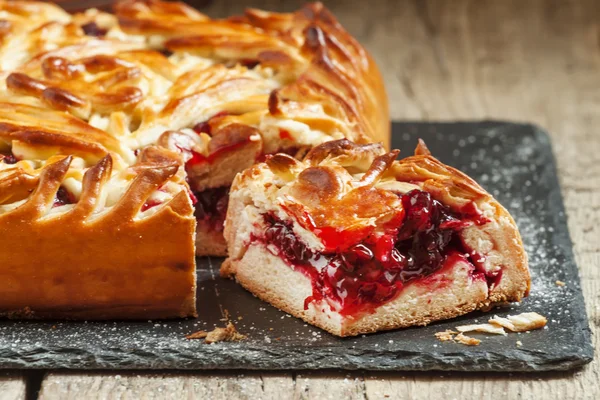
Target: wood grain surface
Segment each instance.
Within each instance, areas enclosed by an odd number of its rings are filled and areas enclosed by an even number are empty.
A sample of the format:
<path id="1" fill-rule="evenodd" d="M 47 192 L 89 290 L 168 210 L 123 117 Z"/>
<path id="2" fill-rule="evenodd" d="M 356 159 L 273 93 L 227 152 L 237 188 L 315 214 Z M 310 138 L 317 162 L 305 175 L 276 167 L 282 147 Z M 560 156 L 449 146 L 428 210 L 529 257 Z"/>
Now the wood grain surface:
<path id="1" fill-rule="evenodd" d="M 600 322 L 600 1 L 505 0 L 469 1 L 465 0 L 411 1 L 350 0 L 325 2 L 346 27 L 371 51 L 381 67 L 387 84 L 392 118 L 415 120 L 474 120 L 490 118 L 532 122 L 543 126 L 552 136 L 577 261 L 579 265 L 590 323 L 595 334 Z M 48 373 L 42 384 L 40 399 L 181 398 L 234 399 L 377 399 L 400 398 L 493 399 L 502 398 L 537 399 L 541 398 L 584 399 L 600 398 L 600 366 L 595 361 L 581 370 L 569 373 L 538 374 L 408 373 L 385 374 L 357 373 L 203 373 L 195 374 L 113 373 Z M 247 5 L 268 9 L 291 10 L 301 3 L 294 1 L 215 1 L 205 12 L 213 17 L 241 11 Z M 24 390 L 20 378 L 4 378 L 0 382 L 0 394 L 9 393 L 8 398 L 22 398 Z M 594 335 L 596 348 L 600 343 Z"/>
<path id="2" fill-rule="evenodd" d="M 20 373 L 0 373 L 0 400 L 26 400 L 26 385 L 27 381 L 24 375 Z"/>

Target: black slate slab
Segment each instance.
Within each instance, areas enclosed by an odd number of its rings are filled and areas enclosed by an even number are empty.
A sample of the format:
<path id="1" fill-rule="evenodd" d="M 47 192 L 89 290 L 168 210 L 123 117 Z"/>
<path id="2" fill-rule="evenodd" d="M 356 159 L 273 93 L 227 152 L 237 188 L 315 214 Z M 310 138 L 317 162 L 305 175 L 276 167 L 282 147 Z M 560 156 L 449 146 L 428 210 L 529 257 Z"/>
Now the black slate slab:
<path id="1" fill-rule="evenodd" d="M 476 347 L 438 341 L 433 334 L 465 323 L 485 322 L 490 314 L 473 313 L 458 319 L 420 327 L 345 339 L 337 338 L 285 314 L 255 298 L 234 283 L 218 277 L 219 259 L 199 259 L 198 307 L 202 317 L 195 320 L 127 322 L 38 322 L 0 321 L 0 368 L 156 369 L 310 369 L 333 368 L 379 370 L 457 370 L 530 371 L 570 369 L 589 362 L 593 355 L 588 324 L 549 138 L 546 134 L 534 126 L 495 122 L 476 123 L 394 123 L 393 146 L 402 149 L 404 155 L 412 154 L 418 136 L 425 139 L 433 154 L 445 162 L 467 172 L 498 198 L 511 212 L 519 225 L 530 260 L 533 279 L 531 296 L 518 306 L 492 311 L 498 315 L 535 311 L 548 317 L 549 322 L 546 329 L 503 337 L 479 335 L 483 343 Z M 221 320 L 224 310 L 228 310 L 239 331 L 248 335 L 248 341 L 205 345 L 201 340 L 189 341 L 184 336 L 195 331 L 224 325 Z M 563 288 L 555 284 L 556 280 L 567 282 Z"/>

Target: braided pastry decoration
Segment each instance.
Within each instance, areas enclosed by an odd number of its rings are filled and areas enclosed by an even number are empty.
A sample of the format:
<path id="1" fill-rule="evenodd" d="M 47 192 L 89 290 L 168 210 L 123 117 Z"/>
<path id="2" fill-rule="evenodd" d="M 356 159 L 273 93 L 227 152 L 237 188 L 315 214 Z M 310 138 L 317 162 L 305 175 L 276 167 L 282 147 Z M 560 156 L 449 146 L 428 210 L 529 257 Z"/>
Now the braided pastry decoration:
<path id="1" fill-rule="evenodd" d="M 183 4 L 149 0 L 127 0 L 116 3 L 114 15 L 92 10 L 74 16 L 49 3 L 0 0 L 0 239 L 0 315 L 23 317 L 116 318 L 161 318 L 195 315 L 195 254 L 225 255 L 226 246 L 221 232 L 229 187 L 235 175 L 271 153 L 283 152 L 299 157 L 319 143 L 345 138 L 361 143 L 377 141 L 389 144 L 387 102 L 379 73 L 371 58 L 320 3 L 312 4 L 293 14 L 278 14 L 249 9 L 243 16 L 215 21 Z"/>

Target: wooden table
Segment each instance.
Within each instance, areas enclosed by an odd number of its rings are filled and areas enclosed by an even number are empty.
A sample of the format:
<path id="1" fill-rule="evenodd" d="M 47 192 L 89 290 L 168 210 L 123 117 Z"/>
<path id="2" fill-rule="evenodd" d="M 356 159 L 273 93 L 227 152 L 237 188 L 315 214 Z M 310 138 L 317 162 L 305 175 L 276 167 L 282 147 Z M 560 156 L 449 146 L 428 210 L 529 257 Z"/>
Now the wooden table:
<path id="1" fill-rule="evenodd" d="M 329 1 L 328 5 L 346 27 L 374 54 L 385 76 L 393 118 L 413 120 L 474 120 L 491 118 L 533 122 L 547 129 L 552 135 L 569 222 L 592 330 L 596 333 L 600 319 L 600 1 L 491 0 L 487 1 L 407 1 L 353 0 L 349 1 Z M 569 373 L 536 374 L 446 373 L 367 373 L 279 372 L 259 373 L 53 372 L 14 372 L 0 376 L 0 399 L 35 399 L 37 390 L 41 399 L 101 399 L 116 398 L 299 399 L 466 398 L 556 398 L 567 399 L 600 398 L 600 364 L 595 361 L 583 369 Z M 288 10 L 296 8 L 300 2 L 215 0 L 205 12 L 212 16 L 222 16 L 239 11 L 249 4 L 264 8 Z"/>

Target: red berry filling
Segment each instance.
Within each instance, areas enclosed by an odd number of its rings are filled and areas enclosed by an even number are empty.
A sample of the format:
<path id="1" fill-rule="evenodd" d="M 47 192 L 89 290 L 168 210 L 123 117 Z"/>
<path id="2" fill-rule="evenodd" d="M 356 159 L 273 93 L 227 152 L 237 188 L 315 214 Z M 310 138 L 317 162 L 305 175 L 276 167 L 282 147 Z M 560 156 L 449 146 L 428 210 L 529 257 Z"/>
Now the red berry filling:
<path id="1" fill-rule="evenodd" d="M 231 114 L 227 111 L 222 111 L 218 113 L 217 113 L 207 120 L 198 123 L 192 128 L 195 132 L 199 134 L 201 133 L 205 133 L 211 136 L 212 136 L 212 132 L 210 123 L 213 118 L 216 118 L 226 116 Z"/>
<path id="2" fill-rule="evenodd" d="M 253 69 L 258 65 L 260 64 L 259 60 L 249 58 L 247 59 L 241 59 L 239 60 L 239 64 L 249 69 Z"/>
<path id="3" fill-rule="evenodd" d="M 280 129 L 279 132 L 280 139 L 285 140 L 292 140 L 294 139 L 290 132 L 286 130 Z"/>
<path id="4" fill-rule="evenodd" d="M 195 216 L 198 222 L 202 222 L 206 224 L 212 229 L 218 232 L 222 232 L 228 205 L 229 195 L 229 187 L 219 187 L 193 193 L 197 201 L 195 204 Z"/>
<path id="5" fill-rule="evenodd" d="M 67 190 L 67 189 L 62 186 L 60 186 L 57 192 L 53 203 L 53 207 L 57 207 L 69 204 L 73 204 L 77 201 L 74 195 Z"/>
<path id="6" fill-rule="evenodd" d="M 14 164 L 18 162 L 19 161 L 10 150 L 7 154 L 0 154 L 0 162 L 4 162 L 6 164 Z"/>
<path id="7" fill-rule="evenodd" d="M 475 222 L 484 220 L 470 215 L 458 215 L 423 191 L 415 190 L 400 196 L 406 214 L 394 230 L 386 229 L 386 234 L 369 234 L 360 243 L 318 253 L 309 248 L 293 232 L 291 223 L 283 221 L 272 215 L 265 215 L 264 220 L 268 227 L 262 237 L 253 239 L 275 246 L 277 252 L 286 262 L 312 279 L 313 295 L 306 299 L 305 308 L 311 301 L 326 299 L 339 304 L 338 310 L 343 316 L 370 311 L 395 297 L 406 283 L 424 278 L 437 271 L 449 262 L 464 260 L 472 263 L 471 256 L 460 239 L 458 232 Z M 314 231 L 320 235 L 324 228 Z"/>
<path id="8" fill-rule="evenodd" d="M 97 23 L 92 21 L 81 26 L 82 29 L 87 36 L 95 36 L 97 37 L 106 35 L 107 31 L 108 30 L 97 25 Z"/>
<path id="9" fill-rule="evenodd" d="M 161 204 L 162 203 L 156 200 L 149 200 L 143 204 L 141 210 L 141 212 L 144 212 L 148 210 Z"/>

